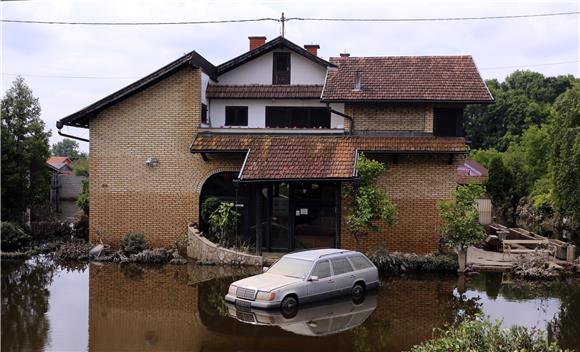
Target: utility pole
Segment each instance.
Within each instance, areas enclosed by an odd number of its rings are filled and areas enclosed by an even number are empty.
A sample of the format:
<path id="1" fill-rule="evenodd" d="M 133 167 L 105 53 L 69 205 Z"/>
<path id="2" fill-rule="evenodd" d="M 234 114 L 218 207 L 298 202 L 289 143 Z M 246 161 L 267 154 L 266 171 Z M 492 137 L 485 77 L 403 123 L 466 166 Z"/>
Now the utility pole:
<path id="1" fill-rule="evenodd" d="M 284 37 L 285 35 L 285 24 L 286 18 L 284 16 L 284 12 L 282 12 L 280 20 L 281 26 L 281 36 Z"/>

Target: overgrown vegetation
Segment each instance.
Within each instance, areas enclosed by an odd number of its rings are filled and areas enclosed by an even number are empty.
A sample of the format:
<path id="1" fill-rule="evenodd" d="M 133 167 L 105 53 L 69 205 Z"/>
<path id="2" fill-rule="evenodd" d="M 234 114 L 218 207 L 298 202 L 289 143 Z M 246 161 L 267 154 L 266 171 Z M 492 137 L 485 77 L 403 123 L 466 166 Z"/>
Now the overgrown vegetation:
<path id="1" fill-rule="evenodd" d="M 524 327 L 516 326 L 506 329 L 502 329 L 500 321 L 492 322 L 487 318 L 480 318 L 466 320 L 456 326 L 449 327 L 445 330 L 438 330 L 439 337 L 435 339 L 425 342 L 412 348 L 411 352 L 485 351 L 504 352 L 523 351 L 546 352 L 556 352 L 563 350 L 555 343 L 550 343 L 545 340 L 543 332 L 537 328 L 529 329 Z"/>
<path id="2" fill-rule="evenodd" d="M 9 222 L 1 222 L 1 250 L 4 252 L 10 252 L 19 250 L 23 248 L 28 245 L 31 240 L 31 236 L 30 236 L 19 226 L 15 223 Z"/>
<path id="3" fill-rule="evenodd" d="M 354 237 L 358 246 L 360 236 L 368 232 L 374 232 L 378 230 L 377 223 L 381 221 L 389 225 L 396 224 L 396 209 L 394 205 L 387 196 L 386 192 L 377 186 L 377 179 L 383 174 L 385 167 L 380 161 L 368 159 L 362 152 L 357 162 L 356 169 L 359 179 L 359 184 L 346 188 L 346 195 L 348 199 L 348 214 L 346 218 L 346 223 L 349 231 Z"/>
<path id="4" fill-rule="evenodd" d="M 120 249 L 127 255 L 136 254 L 143 251 L 148 248 L 148 246 L 143 233 L 137 232 L 129 232 L 124 236 L 120 242 Z"/>
<path id="5" fill-rule="evenodd" d="M 51 132 L 46 132 L 44 123 L 40 117 L 40 104 L 24 81 L 23 77 L 17 77 L 0 102 L 1 128 L 1 213 L 2 221 L 12 221 L 22 225 L 26 224 L 29 220 L 29 213 L 33 218 L 35 209 L 48 203 L 49 189 L 49 170 L 45 163 L 49 155 L 48 139 Z"/>
<path id="6" fill-rule="evenodd" d="M 420 255 L 396 252 L 376 251 L 368 254 L 368 257 L 381 272 L 401 273 L 402 272 L 455 272 L 458 268 L 457 258 L 451 255 Z"/>
<path id="7" fill-rule="evenodd" d="M 483 193 L 483 189 L 480 185 L 470 184 L 471 185 L 460 186 L 454 193 L 454 200 L 439 203 L 439 209 L 443 224 L 439 230 L 442 235 L 445 242 L 449 245 L 455 248 L 458 255 L 459 267 L 459 271 L 464 272 L 466 268 L 466 258 L 468 246 L 476 244 L 482 241 L 485 237 L 485 233 L 482 227 L 479 223 L 479 215 L 476 200 L 481 197 Z"/>
<path id="8" fill-rule="evenodd" d="M 514 226 L 518 220 L 524 225 L 536 226 L 532 231 L 575 234 L 580 233 L 580 80 L 571 76 L 545 77 L 539 73 L 528 71 L 517 71 L 509 75 L 503 83 L 491 79 L 486 82 L 497 102 L 489 106 L 467 106 L 465 114 L 467 135 L 475 149 L 470 156 L 489 169 L 489 179 L 486 186 L 502 222 Z"/>
<path id="9" fill-rule="evenodd" d="M 83 180 L 82 183 L 82 189 L 77 200 L 77 204 L 79 208 L 83 211 L 85 215 L 89 215 L 89 181 L 87 180 Z"/>
<path id="10" fill-rule="evenodd" d="M 228 246 L 234 244 L 235 240 L 233 237 L 237 226 L 237 222 L 240 215 L 236 212 L 234 203 L 230 202 L 221 202 L 217 208 L 210 214 L 209 219 L 210 231 L 216 238 L 219 244 L 223 246 Z"/>

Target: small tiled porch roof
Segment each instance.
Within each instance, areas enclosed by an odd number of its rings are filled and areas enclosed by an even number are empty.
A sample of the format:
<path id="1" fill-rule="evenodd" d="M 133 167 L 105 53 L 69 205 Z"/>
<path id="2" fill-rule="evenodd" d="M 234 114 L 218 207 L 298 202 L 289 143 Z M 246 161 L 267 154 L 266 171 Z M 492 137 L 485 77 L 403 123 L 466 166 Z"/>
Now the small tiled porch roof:
<path id="1" fill-rule="evenodd" d="M 209 84 L 206 91 L 206 96 L 211 99 L 237 98 L 240 99 L 258 99 L 283 98 L 300 99 L 307 98 L 320 99 L 323 87 L 322 85 L 223 85 Z"/>
<path id="2" fill-rule="evenodd" d="M 467 146 L 463 138 L 407 137 L 361 136 L 285 135 L 281 136 L 263 135 L 235 135 L 197 134 L 191 146 L 192 153 L 233 152 L 246 152 L 246 158 L 239 175 L 239 179 L 243 181 L 276 180 L 319 180 L 323 179 L 338 180 L 348 180 L 354 177 L 355 160 L 357 152 L 412 153 L 467 153 Z"/>

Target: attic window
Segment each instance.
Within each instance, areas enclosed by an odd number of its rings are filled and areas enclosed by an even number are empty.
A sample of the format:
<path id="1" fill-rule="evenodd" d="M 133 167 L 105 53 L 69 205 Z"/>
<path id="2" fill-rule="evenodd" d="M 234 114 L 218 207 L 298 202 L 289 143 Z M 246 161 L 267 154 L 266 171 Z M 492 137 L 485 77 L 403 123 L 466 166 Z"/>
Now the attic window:
<path id="1" fill-rule="evenodd" d="M 290 85 L 290 53 L 286 52 L 275 52 L 273 56 L 273 84 L 279 84 Z"/>
<path id="2" fill-rule="evenodd" d="M 358 91 L 361 90 L 362 76 L 362 72 L 360 71 L 356 71 L 355 76 L 354 90 Z"/>

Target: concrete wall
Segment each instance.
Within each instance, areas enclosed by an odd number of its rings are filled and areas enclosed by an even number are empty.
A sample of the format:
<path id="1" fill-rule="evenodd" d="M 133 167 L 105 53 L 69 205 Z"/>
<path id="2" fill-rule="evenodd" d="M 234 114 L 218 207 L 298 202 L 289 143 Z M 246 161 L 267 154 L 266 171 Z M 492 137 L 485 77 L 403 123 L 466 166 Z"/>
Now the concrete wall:
<path id="1" fill-rule="evenodd" d="M 271 85 L 273 72 L 273 52 L 269 52 L 245 64 L 225 73 L 219 77 L 219 84 L 230 85 L 265 84 Z M 307 59 L 300 55 L 288 50 L 280 50 L 277 52 L 291 52 L 290 84 L 296 85 L 299 84 L 325 84 L 326 68 Z"/>
<path id="2" fill-rule="evenodd" d="M 76 200 L 80 194 L 82 190 L 82 181 L 87 179 L 85 176 L 65 175 L 59 174 L 58 177 L 60 187 L 59 196 L 60 199 L 71 200 Z"/>
<path id="3" fill-rule="evenodd" d="M 248 124 L 247 128 L 265 128 L 266 120 L 265 116 L 266 106 L 296 106 L 323 107 L 327 105 L 320 103 L 320 99 L 230 99 L 213 99 L 210 103 L 210 119 L 212 127 L 217 128 L 225 126 L 225 106 L 248 106 Z M 344 122 L 344 118 L 335 114 L 331 114 L 331 128 L 343 128 Z M 338 103 L 331 105 L 331 108 L 344 113 L 344 104 Z M 244 127 L 234 127 L 237 128 L 246 128 Z"/>

